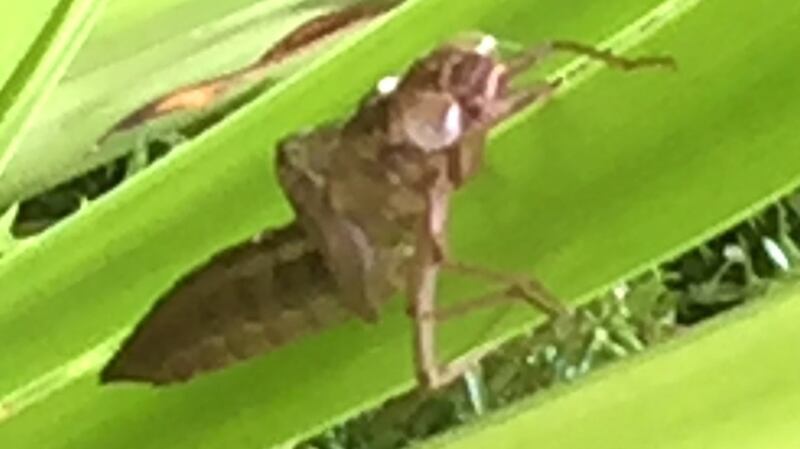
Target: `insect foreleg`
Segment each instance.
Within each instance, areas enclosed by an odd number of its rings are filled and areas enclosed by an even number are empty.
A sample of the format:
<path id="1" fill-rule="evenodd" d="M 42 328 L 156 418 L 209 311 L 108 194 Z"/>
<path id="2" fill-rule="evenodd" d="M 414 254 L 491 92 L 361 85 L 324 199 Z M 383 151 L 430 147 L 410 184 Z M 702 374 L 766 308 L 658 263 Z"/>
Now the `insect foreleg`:
<path id="1" fill-rule="evenodd" d="M 652 67 L 676 68 L 676 63 L 674 58 L 666 56 L 650 56 L 635 58 L 629 58 L 617 55 L 609 50 L 596 48 L 590 45 L 583 44 L 579 42 L 567 40 L 554 40 L 543 45 L 550 47 L 553 52 L 566 52 L 581 55 L 604 62 L 610 66 L 618 69 L 626 71 Z"/>
<path id="2" fill-rule="evenodd" d="M 610 66 L 621 70 L 628 71 L 652 67 L 676 68 L 676 63 L 674 58 L 666 56 L 651 56 L 635 58 L 624 57 L 616 54 L 609 50 L 601 49 L 575 41 L 567 40 L 551 40 L 524 51 L 518 56 L 507 62 L 509 73 L 512 77 L 531 68 L 557 53 L 570 53 L 583 56 L 606 63 Z"/>

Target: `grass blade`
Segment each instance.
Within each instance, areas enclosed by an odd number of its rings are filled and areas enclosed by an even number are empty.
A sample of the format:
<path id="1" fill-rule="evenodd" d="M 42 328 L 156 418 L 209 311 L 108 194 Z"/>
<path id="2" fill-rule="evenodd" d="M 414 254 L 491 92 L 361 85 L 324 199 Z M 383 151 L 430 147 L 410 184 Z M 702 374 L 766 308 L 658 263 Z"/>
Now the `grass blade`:
<path id="1" fill-rule="evenodd" d="M 0 92 L 0 177 L 1 177 L 30 125 L 31 120 L 64 73 L 82 45 L 105 6 L 105 0 L 61 0 L 56 7 L 34 43 Z"/>
<path id="2" fill-rule="evenodd" d="M 766 303 L 744 309 L 694 330 L 690 334 L 647 355 L 603 371 L 578 384 L 559 389 L 483 421 L 471 429 L 455 433 L 423 447 L 463 449 L 491 447 L 500 449 L 526 447 L 569 449 L 586 447 L 615 449 L 652 448 L 688 449 L 693 448 L 796 448 L 800 442 L 793 411 L 800 409 L 800 360 L 785 343 L 800 338 L 800 290 L 796 286 L 772 291 Z"/>
<path id="3" fill-rule="evenodd" d="M 800 105 L 784 100 L 800 93 L 800 78 L 793 63 L 793 34 L 800 17 L 800 6 L 787 2 L 773 10 L 742 2 L 735 9 L 725 2 L 587 1 L 566 5 L 555 0 L 494 2 L 436 0 L 411 2 L 383 26 L 366 30 L 364 38 L 314 65 L 129 184 L 17 253 L 0 260 L 0 339 L 14 350 L 0 355 L 0 397 L 78 356 L 133 322 L 175 278 L 215 250 L 289 217 L 270 170 L 272 143 L 284 133 L 341 113 L 374 80 L 456 29 L 479 27 L 527 44 L 556 36 L 600 42 L 659 6 L 697 5 L 634 51 L 673 54 L 681 64 L 679 73 L 620 74 L 605 69 L 534 115 L 514 123 L 491 142 L 487 171 L 457 198 L 452 225 L 456 254 L 497 268 L 537 273 L 563 296 L 578 300 L 692 246 L 797 185 L 800 154 L 785 149 L 798 143 L 794 123 Z M 182 387 L 160 391 L 138 388 L 99 389 L 90 378 L 74 383 L 0 426 L 0 437 L 22 448 L 35 446 L 34 429 L 47 425 L 57 437 L 56 447 L 157 445 L 175 447 L 261 447 L 293 441 L 336 419 L 365 409 L 411 384 L 408 325 L 399 301 L 374 329 L 354 322 L 266 357 Z M 513 332 L 532 317 L 528 310 L 514 308 L 474 317 L 443 329 L 445 347 L 450 354 L 484 339 Z M 454 282 L 444 285 L 443 297 L 450 300 L 470 289 Z M 48 339 L 31 338 L 30 330 L 46 323 Z M 749 23 L 748 33 L 740 33 L 739 23 Z"/>

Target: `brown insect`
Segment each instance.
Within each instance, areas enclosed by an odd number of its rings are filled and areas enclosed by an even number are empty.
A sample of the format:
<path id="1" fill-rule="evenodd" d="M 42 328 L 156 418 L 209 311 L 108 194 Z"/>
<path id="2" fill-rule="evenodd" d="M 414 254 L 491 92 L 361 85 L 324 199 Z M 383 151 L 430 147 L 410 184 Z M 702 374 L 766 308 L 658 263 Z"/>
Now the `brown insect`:
<path id="1" fill-rule="evenodd" d="M 488 36 L 476 44 L 449 44 L 437 49 L 413 64 L 402 78 L 382 80 L 377 91 L 366 96 L 353 116 L 341 124 L 326 125 L 304 135 L 290 137 L 281 143 L 276 157 L 279 181 L 296 213 L 296 221 L 283 228 L 261 234 L 218 255 L 176 284 L 139 324 L 101 373 L 102 382 L 126 380 L 162 384 L 186 380 L 197 374 L 218 369 L 281 346 L 305 334 L 320 330 L 353 314 L 371 323 L 378 319 L 381 307 L 398 292 L 405 292 L 415 329 L 415 352 L 418 380 L 423 387 L 436 388 L 457 378 L 481 356 L 483 349 L 442 364 L 436 356 L 435 324 L 473 310 L 511 300 L 526 300 L 552 317 L 568 313 L 566 307 L 533 278 L 511 276 L 452 260 L 447 251 L 446 226 L 451 195 L 479 172 L 487 132 L 499 122 L 525 107 L 549 97 L 560 82 L 543 82 L 516 88 L 511 85 L 516 76 L 558 50 L 595 57 L 622 69 L 674 64 L 670 58 L 625 59 L 575 42 L 554 41 L 523 52 L 505 61 L 500 58 Z M 436 282 L 441 269 L 480 277 L 501 285 L 495 292 L 447 309 L 435 308 Z"/>

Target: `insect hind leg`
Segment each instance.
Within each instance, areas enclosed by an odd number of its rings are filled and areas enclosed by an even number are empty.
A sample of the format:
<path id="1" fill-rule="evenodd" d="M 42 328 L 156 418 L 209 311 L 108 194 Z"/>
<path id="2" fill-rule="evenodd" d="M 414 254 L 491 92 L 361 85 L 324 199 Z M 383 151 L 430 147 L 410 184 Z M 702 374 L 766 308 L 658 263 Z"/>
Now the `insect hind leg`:
<path id="1" fill-rule="evenodd" d="M 535 278 L 528 276 L 515 276 L 502 273 L 485 268 L 447 260 L 443 260 L 439 268 L 428 267 L 426 279 L 419 283 L 416 300 L 412 301 L 410 312 L 415 323 L 416 355 L 419 382 L 428 389 L 436 389 L 453 382 L 478 363 L 494 347 L 488 344 L 472 350 L 448 362 L 440 362 L 436 350 L 436 326 L 442 322 L 454 319 L 478 310 L 502 305 L 522 300 L 543 312 L 552 320 L 558 320 L 572 316 L 572 311 Z M 434 284 L 440 268 L 463 275 L 480 278 L 495 283 L 503 284 L 503 287 L 483 295 L 466 300 L 457 305 L 437 308 L 434 304 L 435 289 Z"/>
<path id="2" fill-rule="evenodd" d="M 440 320 L 448 320 L 465 314 L 475 310 L 521 300 L 544 313 L 552 319 L 557 319 L 571 315 L 572 311 L 535 277 L 511 275 L 483 267 L 450 260 L 445 260 L 442 268 L 461 275 L 473 277 L 500 284 L 504 287 L 484 295 L 468 300 L 456 305 L 437 309 L 435 317 Z"/>

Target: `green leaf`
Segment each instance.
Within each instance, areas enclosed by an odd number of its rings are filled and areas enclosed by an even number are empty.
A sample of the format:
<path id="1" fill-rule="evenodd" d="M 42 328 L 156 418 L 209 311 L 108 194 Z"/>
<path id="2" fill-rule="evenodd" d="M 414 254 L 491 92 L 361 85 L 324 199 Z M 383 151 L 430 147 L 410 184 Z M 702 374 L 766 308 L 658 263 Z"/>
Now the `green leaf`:
<path id="1" fill-rule="evenodd" d="M 0 427 L 0 440 L 22 448 L 41 445 L 39 429 L 48 428 L 54 447 L 267 447 L 294 441 L 342 417 L 361 411 L 412 385 L 409 324 L 398 299 L 379 326 L 350 323 L 267 356 L 180 387 L 158 390 L 140 387 L 99 388 L 93 378 L 78 375 L 96 369 L 123 328 L 132 324 L 174 280 L 218 249 L 290 218 L 272 172 L 272 151 L 277 138 L 330 117 L 340 117 L 374 81 L 458 30 L 479 28 L 529 45 L 555 36 L 597 42 L 623 31 L 622 47 L 637 43 L 639 21 L 666 26 L 632 53 L 670 53 L 680 62 L 679 72 L 659 71 L 624 74 L 605 69 L 574 85 L 541 110 L 515 120 L 493 137 L 485 172 L 457 198 L 451 226 L 456 255 L 494 268 L 536 273 L 563 297 L 579 301 L 710 236 L 797 185 L 800 154 L 786 150 L 798 141 L 794 124 L 800 104 L 787 100 L 800 94 L 793 39 L 800 7 L 785 0 L 779 9 L 744 2 L 624 0 L 605 2 L 432 0 L 408 2 L 384 24 L 376 24 L 324 57 L 149 170 L 32 243 L 0 260 L 0 339 L 9 350 L 0 352 L 0 405 L 9 417 Z M 443 349 L 449 354 L 519 329 L 535 315 L 523 307 L 508 307 L 451 324 L 442 329 Z M 462 282 L 445 282 L 442 296 L 445 302 L 470 291 Z"/>
<path id="2" fill-rule="evenodd" d="M 195 0 L 120 0 L 112 3 L 103 19 L 54 93 L 46 102 L 31 124 L 31 130 L 21 141 L 19 151 L 9 160 L 6 172 L 0 172 L 0 208 L 13 202 L 23 200 L 131 151 L 132 142 L 96 151 L 96 141 L 120 119 L 150 100 L 175 88 L 232 70 L 250 63 L 275 41 L 303 21 L 335 6 L 320 0 L 289 0 L 280 2 Z"/>
<path id="3" fill-rule="evenodd" d="M 17 150 L 30 125 L 32 119 L 48 95 L 59 81 L 83 43 L 105 4 L 105 0 L 61 0 L 53 10 L 47 22 L 43 27 L 35 41 L 0 92 L 0 179 L 6 170 L 9 162 Z"/>
<path id="4" fill-rule="evenodd" d="M 2 214 L 0 214 L 0 257 L 12 247 L 16 242 L 11 233 L 11 226 L 17 214 L 18 209 L 18 205 L 14 205 Z"/>
<path id="5" fill-rule="evenodd" d="M 0 62 L 0 85 L 4 85 L 35 40 L 41 28 L 47 20 L 54 7 L 58 4 L 58 0 L 43 1 L 19 3 L 14 6 L 13 14 L 0 15 L 0 55 L 4 55 Z"/>

